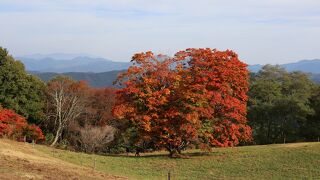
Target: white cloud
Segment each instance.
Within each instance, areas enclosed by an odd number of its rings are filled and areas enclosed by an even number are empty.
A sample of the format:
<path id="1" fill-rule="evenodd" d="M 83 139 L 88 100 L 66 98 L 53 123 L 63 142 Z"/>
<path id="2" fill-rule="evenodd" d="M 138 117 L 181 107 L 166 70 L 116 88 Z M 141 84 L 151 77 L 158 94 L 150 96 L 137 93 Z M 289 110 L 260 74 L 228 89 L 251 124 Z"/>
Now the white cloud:
<path id="1" fill-rule="evenodd" d="M 0 23 L 5 24 L 5 28 L 0 28 L 0 45 L 8 47 L 13 54 L 25 54 L 59 52 L 89 53 L 107 57 L 117 60 L 125 60 L 130 58 L 132 54 L 138 51 L 152 50 L 165 53 L 171 53 L 189 47 L 210 47 L 222 49 L 235 49 L 245 61 L 251 64 L 258 63 L 279 63 L 308 58 L 320 58 L 320 51 L 316 49 L 319 45 L 320 15 L 320 0 L 270 0 L 266 1 L 246 0 L 201 0 L 197 1 L 185 0 L 160 0 L 156 1 L 140 0 L 31 0 L 0 0 Z"/>

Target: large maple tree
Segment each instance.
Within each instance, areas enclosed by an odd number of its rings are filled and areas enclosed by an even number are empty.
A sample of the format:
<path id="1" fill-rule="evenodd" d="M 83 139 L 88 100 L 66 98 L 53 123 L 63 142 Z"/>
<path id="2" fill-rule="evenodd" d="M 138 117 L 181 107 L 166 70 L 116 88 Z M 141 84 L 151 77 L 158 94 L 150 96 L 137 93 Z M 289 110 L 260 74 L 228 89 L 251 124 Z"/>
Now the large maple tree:
<path id="1" fill-rule="evenodd" d="M 124 87 L 117 91 L 117 101 L 112 113 L 119 119 L 125 119 L 130 121 L 137 129 L 141 141 L 146 140 L 153 143 L 160 149 L 164 148 L 168 150 L 171 156 L 178 152 L 179 153 L 192 143 L 196 143 L 203 148 L 208 148 L 212 146 L 234 146 L 242 142 L 251 141 L 251 128 L 246 125 L 246 108 L 248 85 L 248 72 L 245 64 L 239 60 L 237 54 L 232 51 L 221 51 L 209 49 L 188 49 L 184 51 L 179 51 L 173 58 L 163 55 L 156 55 L 150 52 L 135 54 L 132 59 L 134 64 L 125 72 L 120 75 L 117 82 Z"/>

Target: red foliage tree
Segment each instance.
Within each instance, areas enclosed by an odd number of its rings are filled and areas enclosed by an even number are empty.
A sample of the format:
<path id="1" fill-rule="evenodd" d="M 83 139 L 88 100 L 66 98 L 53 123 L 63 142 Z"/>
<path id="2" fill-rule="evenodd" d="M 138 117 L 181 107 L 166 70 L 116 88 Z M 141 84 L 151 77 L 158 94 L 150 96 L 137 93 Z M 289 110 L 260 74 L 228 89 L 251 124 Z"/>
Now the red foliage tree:
<path id="1" fill-rule="evenodd" d="M 30 140 L 36 140 L 36 141 L 45 139 L 43 134 L 41 130 L 38 126 L 34 125 L 28 125 L 26 119 L 23 117 L 17 114 L 12 110 L 6 109 L 0 109 L 0 137 L 6 137 L 15 139 L 20 141 L 24 139 L 24 137 L 25 137 Z"/>
<path id="2" fill-rule="evenodd" d="M 111 88 L 93 88 L 88 91 L 89 94 L 88 97 L 85 113 L 82 118 L 86 120 L 85 124 L 89 124 L 98 126 L 102 126 L 112 123 L 110 122 L 113 118 L 112 111 L 112 107 L 114 106 L 115 100 L 115 89 Z"/>
<path id="3" fill-rule="evenodd" d="M 147 139 L 155 143 L 158 148 L 166 148 L 172 156 L 175 152 L 179 152 L 193 142 L 200 142 L 202 147 L 217 146 L 233 146 L 238 144 L 242 141 L 249 141 L 251 138 L 251 129 L 246 124 L 246 108 L 248 85 L 248 72 L 245 64 L 240 61 L 235 53 L 231 51 L 220 51 L 209 49 L 186 49 L 188 50 L 178 52 L 173 59 L 162 55 L 155 55 L 151 52 L 137 54 L 133 56 L 134 65 L 129 68 L 128 71 L 120 75 L 118 82 L 125 86 L 117 92 L 117 103 L 112 111 L 117 118 L 130 120 L 137 128 L 141 139 Z"/>
<path id="4" fill-rule="evenodd" d="M 251 128 L 246 123 L 246 112 L 248 84 L 248 71 L 245 64 L 240 61 L 237 54 L 230 50 L 224 51 L 218 51 L 214 49 L 188 49 L 185 51 L 181 51 L 176 54 L 176 61 L 190 59 L 188 66 L 185 71 L 187 75 L 186 82 L 188 86 L 186 95 L 193 100 L 195 104 L 199 103 L 191 108 L 200 115 L 202 125 L 209 125 L 209 128 L 202 132 L 200 136 L 212 145 L 225 147 L 238 145 L 241 142 L 250 141 L 252 137 Z"/>

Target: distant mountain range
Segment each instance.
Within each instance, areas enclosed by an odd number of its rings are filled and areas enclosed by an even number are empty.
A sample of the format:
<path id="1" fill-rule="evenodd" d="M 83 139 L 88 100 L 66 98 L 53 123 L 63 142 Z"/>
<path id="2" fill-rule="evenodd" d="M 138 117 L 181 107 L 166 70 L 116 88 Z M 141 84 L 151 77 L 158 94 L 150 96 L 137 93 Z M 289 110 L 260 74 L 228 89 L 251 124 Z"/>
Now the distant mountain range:
<path id="1" fill-rule="evenodd" d="M 283 64 L 279 65 L 284 68 L 288 71 L 300 71 L 308 73 L 320 74 L 320 59 L 315 59 L 311 60 L 302 60 L 297 62 L 291 63 Z M 248 69 L 253 72 L 258 72 L 263 66 L 264 65 L 257 64 L 255 65 L 249 65 Z"/>
<path id="2" fill-rule="evenodd" d="M 284 64 L 279 65 L 290 72 L 295 71 L 300 71 L 311 74 L 310 75 L 310 78 L 314 81 L 320 83 L 320 59 L 315 59 L 311 60 L 302 60 L 297 62 Z M 257 64 L 255 65 L 249 65 L 248 68 L 251 72 L 258 72 L 263 66 L 264 65 Z"/>
<path id="3" fill-rule="evenodd" d="M 20 57 L 17 57 L 17 59 L 22 61 L 25 65 L 27 70 L 32 74 L 39 76 L 42 80 L 47 81 L 59 74 L 67 75 L 76 80 L 87 80 L 91 86 L 96 87 L 112 86 L 113 81 L 116 79 L 118 73 L 128 68 L 132 63 L 130 62 L 118 62 L 85 54 L 66 54 L 56 53 L 54 54 L 44 55 L 38 54 Z M 311 78 L 315 81 L 320 82 L 320 59 L 316 59 L 312 60 L 304 60 L 293 63 L 283 64 L 279 65 L 289 71 L 302 71 L 311 74 Z M 248 68 L 251 72 L 257 72 L 264 66 L 259 64 L 254 65 L 249 65 Z"/>
<path id="4" fill-rule="evenodd" d="M 53 53 L 49 54 L 35 54 L 20 56 L 22 58 L 32 59 L 39 60 L 47 58 L 49 58 L 57 60 L 70 60 L 79 57 L 99 58 L 101 58 L 100 57 L 84 53 Z"/>
<path id="5" fill-rule="evenodd" d="M 117 62 L 102 58 L 83 56 L 77 56 L 66 54 L 52 54 L 48 55 L 35 55 L 19 57 L 15 58 L 23 62 L 25 66 L 28 71 L 45 72 L 65 73 L 68 72 L 94 72 L 94 73 L 111 71 L 116 70 L 121 70 L 126 69 L 132 64 L 129 62 Z"/>
<path id="6" fill-rule="evenodd" d="M 312 74 L 311 79 L 312 77 L 312 80 L 320 84 L 320 74 Z"/>
<path id="7" fill-rule="evenodd" d="M 114 70 L 116 71 L 111 71 L 99 73 L 79 72 L 58 73 L 46 72 L 29 72 L 29 73 L 37 76 L 41 79 L 46 82 L 50 80 L 54 77 L 58 75 L 62 75 L 70 77 L 75 80 L 79 81 L 80 80 L 84 80 L 88 82 L 90 86 L 95 87 L 114 87 L 113 83 L 116 79 L 118 74 L 123 71 L 118 71 Z"/>

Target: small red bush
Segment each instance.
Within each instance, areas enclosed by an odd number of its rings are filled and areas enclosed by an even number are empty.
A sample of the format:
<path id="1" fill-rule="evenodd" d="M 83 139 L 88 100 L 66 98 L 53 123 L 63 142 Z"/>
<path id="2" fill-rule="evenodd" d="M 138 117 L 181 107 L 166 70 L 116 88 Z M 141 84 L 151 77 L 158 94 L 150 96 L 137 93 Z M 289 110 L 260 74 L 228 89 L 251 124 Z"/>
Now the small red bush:
<path id="1" fill-rule="evenodd" d="M 36 141 L 45 139 L 43 134 L 41 130 L 38 126 L 34 125 L 29 125 L 24 117 L 21 116 L 17 114 L 12 110 L 6 109 L 0 109 L 0 137 L 6 137 L 15 139 L 20 141 L 24 139 L 25 136 L 28 140 L 34 140 Z"/>

